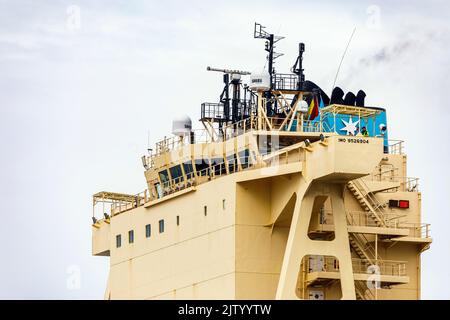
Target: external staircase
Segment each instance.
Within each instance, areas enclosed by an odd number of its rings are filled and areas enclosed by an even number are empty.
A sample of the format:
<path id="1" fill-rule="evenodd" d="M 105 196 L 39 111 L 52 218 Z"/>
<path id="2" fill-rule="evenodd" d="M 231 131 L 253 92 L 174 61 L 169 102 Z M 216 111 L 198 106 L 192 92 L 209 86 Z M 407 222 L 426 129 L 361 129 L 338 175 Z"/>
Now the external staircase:
<path id="1" fill-rule="evenodd" d="M 377 266 L 381 276 L 380 281 L 382 287 L 389 287 L 393 285 L 409 283 L 405 262 L 385 260 L 381 257 L 376 248 L 378 234 L 384 239 L 397 239 L 405 236 L 404 225 L 400 227 L 398 219 L 403 216 L 386 212 L 385 207 L 375 196 L 372 188 L 361 179 L 348 182 L 347 187 L 358 202 L 363 210 L 359 211 L 346 211 L 347 223 L 349 227 L 349 244 L 356 256 L 352 260 L 356 298 L 360 300 L 377 300 L 376 290 L 370 286 L 368 275 L 371 266 Z M 324 257 L 323 270 L 310 269 L 303 270 L 304 275 L 303 288 L 310 286 L 317 287 L 329 285 L 338 279 L 337 273 L 339 264 L 334 257 Z M 320 229 L 313 229 L 312 233 L 327 234 L 333 231 L 332 212 L 325 211 L 322 207 L 319 217 Z M 381 191 L 386 190 L 386 184 Z M 394 230 L 403 230 L 402 233 Z"/>
<path id="2" fill-rule="evenodd" d="M 368 289 L 367 283 L 364 281 L 355 281 L 355 289 L 357 300 L 375 300 L 376 298 L 375 294 L 373 292 L 369 287 Z"/>
<path id="3" fill-rule="evenodd" d="M 373 220 L 377 226 L 384 227 L 386 226 L 386 222 L 383 211 L 384 205 L 378 201 L 376 197 L 369 191 L 367 186 L 362 179 L 359 179 L 348 182 L 347 186 L 361 206 L 364 210 Z"/>
<path id="4" fill-rule="evenodd" d="M 367 186 L 362 179 L 358 179 L 349 182 L 347 186 L 368 216 L 372 219 L 375 225 L 379 227 L 386 227 L 386 221 L 383 210 L 384 207 L 369 190 Z M 351 246 L 359 258 L 368 260 L 370 263 L 375 264 L 377 260 L 381 260 L 380 256 L 376 251 L 372 244 L 366 237 L 364 234 L 354 233 L 349 233 L 349 241 Z M 355 291 L 358 300 L 375 300 L 376 298 L 371 290 L 364 281 L 355 281 Z M 350 223 L 351 216 L 347 215 L 348 222 Z"/>

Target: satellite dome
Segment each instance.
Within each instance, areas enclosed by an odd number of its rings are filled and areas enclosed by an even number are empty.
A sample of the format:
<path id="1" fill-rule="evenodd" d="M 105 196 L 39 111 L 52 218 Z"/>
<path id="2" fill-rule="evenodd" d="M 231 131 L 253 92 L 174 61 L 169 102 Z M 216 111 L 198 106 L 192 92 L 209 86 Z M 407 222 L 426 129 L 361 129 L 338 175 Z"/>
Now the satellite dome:
<path id="1" fill-rule="evenodd" d="M 305 100 L 301 100 L 298 104 L 298 111 L 303 113 L 307 113 L 309 108 L 308 105 L 308 104 Z"/>
<path id="2" fill-rule="evenodd" d="M 249 87 L 251 90 L 258 91 L 265 91 L 270 89 L 270 75 L 266 72 L 262 72 L 264 73 L 252 73 L 250 77 L 250 83 Z"/>
<path id="3" fill-rule="evenodd" d="M 386 129 L 387 129 L 385 124 L 383 123 L 382 122 L 379 126 L 379 128 L 381 132 L 386 131 Z"/>
<path id="4" fill-rule="evenodd" d="M 177 136 L 184 136 L 189 135 L 192 130 L 192 122 L 189 116 L 185 115 L 181 115 L 174 118 L 173 121 L 172 129 L 172 133 Z"/>

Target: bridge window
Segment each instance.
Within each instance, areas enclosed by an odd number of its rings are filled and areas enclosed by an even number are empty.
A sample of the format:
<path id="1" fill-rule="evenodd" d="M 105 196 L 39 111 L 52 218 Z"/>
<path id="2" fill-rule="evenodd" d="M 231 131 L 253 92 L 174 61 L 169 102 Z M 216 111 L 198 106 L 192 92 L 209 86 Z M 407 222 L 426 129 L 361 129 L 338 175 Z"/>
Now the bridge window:
<path id="1" fill-rule="evenodd" d="M 231 155 L 230 155 L 226 158 L 228 163 L 229 173 L 235 173 L 233 172 L 237 171 L 237 158 L 235 154 Z"/>
<path id="2" fill-rule="evenodd" d="M 169 178 L 168 171 L 166 170 L 162 170 L 164 171 L 159 172 L 159 176 L 162 184 L 164 188 L 168 187 L 169 185 Z"/>
<path id="3" fill-rule="evenodd" d="M 203 176 L 208 176 L 210 175 L 209 160 L 207 159 L 199 159 L 195 161 L 196 170 L 198 175 Z"/>
<path id="4" fill-rule="evenodd" d="M 157 195 L 158 198 L 162 198 L 163 196 L 163 191 L 161 187 L 161 185 L 158 181 L 158 183 L 155 183 L 154 185 Z"/>
<path id="5" fill-rule="evenodd" d="M 116 235 L 116 246 L 117 248 L 121 247 L 121 235 L 119 234 L 120 235 Z"/>
<path id="6" fill-rule="evenodd" d="M 170 172 L 172 180 L 176 183 L 182 182 L 184 180 L 180 164 L 170 168 Z"/>
<path id="7" fill-rule="evenodd" d="M 129 241 L 129 243 L 134 243 L 134 230 L 130 230 L 128 233 Z"/>
<path id="8" fill-rule="evenodd" d="M 159 220 L 159 233 L 163 233 L 164 231 L 164 220 L 162 219 L 163 220 Z"/>
<path id="9" fill-rule="evenodd" d="M 251 161 L 249 149 L 245 149 L 247 150 L 241 151 L 239 153 L 239 158 L 241 165 L 242 169 L 245 169 L 249 167 L 250 166 L 252 161 Z"/>
<path id="10" fill-rule="evenodd" d="M 151 224 L 147 224 L 145 227 L 146 238 L 150 238 L 151 236 Z"/>
<path id="11" fill-rule="evenodd" d="M 226 174 L 226 169 L 225 165 L 224 160 L 223 158 L 215 158 L 211 160 L 211 165 L 213 166 L 214 170 L 214 174 L 217 175 Z"/>
<path id="12" fill-rule="evenodd" d="M 188 161 L 188 162 L 183 163 L 183 168 L 185 172 L 187 179 L 189 179 L 193 178 L 193 168 L 192 161 Z"/>
<path id="13" fill-rule="evenodd" d="M 257 156 L 255 151 L 253 149 L 252 151 L 253 159 L 257 159 Z"/>

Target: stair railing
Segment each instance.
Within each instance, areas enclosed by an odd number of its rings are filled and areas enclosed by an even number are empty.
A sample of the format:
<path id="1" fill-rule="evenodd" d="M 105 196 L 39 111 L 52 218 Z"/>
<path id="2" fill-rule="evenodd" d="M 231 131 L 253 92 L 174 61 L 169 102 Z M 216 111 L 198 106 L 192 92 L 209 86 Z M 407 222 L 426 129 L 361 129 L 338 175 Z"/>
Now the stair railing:
<path id="1" fill-rule="evenodd" d="M 351 182 L 355 188 L 368 202 L 373 211 L 371 210 L 380 223 L 384 226 L 386 226 L 386 222 L 384 216 L 384 212 L 380 209 L 383 208 L 383 204 L 379 202 L 377 198 L 368 191 L 369 189 L 368 187 L 362 179 L 352 180 Z"/>
<path id="2" fill-rule="evenodd" d="M 367 287 L 367 283 L 364 281 L 355 281 L 355 289 L 356 293 L 360 296 L 362 300 L 376 300 L 376 298 L 372 290 Z"/>

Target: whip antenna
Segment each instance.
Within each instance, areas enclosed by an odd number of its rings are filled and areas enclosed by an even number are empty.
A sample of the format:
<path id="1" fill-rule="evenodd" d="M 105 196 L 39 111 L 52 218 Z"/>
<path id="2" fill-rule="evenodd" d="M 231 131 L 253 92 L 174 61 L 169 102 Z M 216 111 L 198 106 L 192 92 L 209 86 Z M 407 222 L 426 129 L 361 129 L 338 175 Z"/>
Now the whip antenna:
<path id="1" fill-rule="evenodd" d="M 344 52 L 341 59 L 340 63 L 337 70 L 333 85 L 331 93 L 334 90 L 338 75 L 343 61 L 348 49 L 354 34 L 356 30 L 356 27 L 354 27 L 353 31 L 350 37 Z"/>

